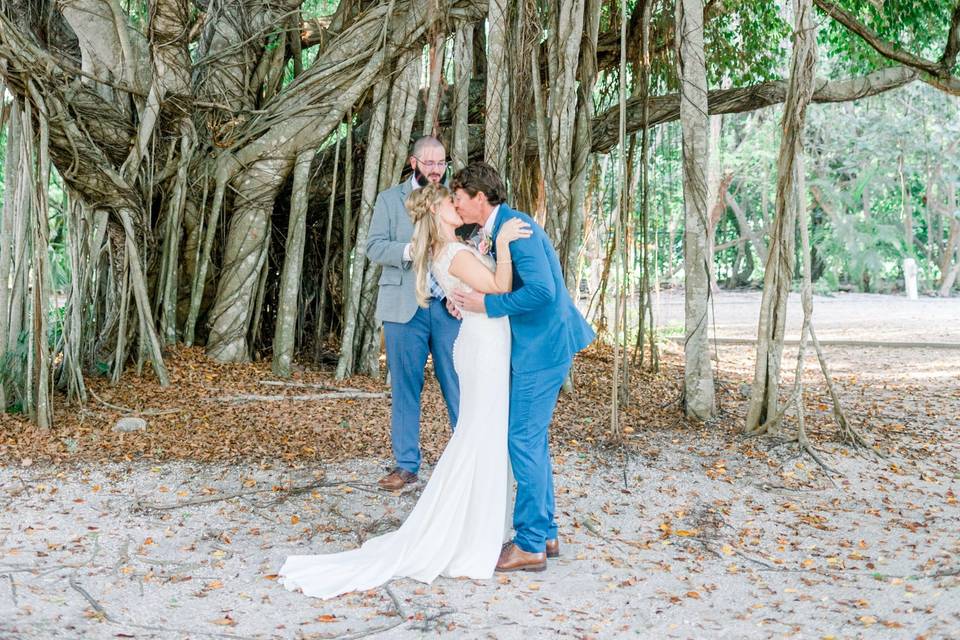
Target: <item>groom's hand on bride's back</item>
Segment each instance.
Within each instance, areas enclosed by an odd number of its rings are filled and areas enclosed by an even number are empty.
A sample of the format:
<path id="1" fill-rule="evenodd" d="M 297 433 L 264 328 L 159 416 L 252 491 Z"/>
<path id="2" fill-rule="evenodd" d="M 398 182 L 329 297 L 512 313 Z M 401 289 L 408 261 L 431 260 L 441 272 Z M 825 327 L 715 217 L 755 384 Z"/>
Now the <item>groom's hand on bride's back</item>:
<path id="1" fill-rule="evenodd" d="M 456 290 L 451 293 L 454 304 L 462 310 L 478 313 L 486 313 L 484 301 L 484 295 L 475 291 L 467 292 Z"/>

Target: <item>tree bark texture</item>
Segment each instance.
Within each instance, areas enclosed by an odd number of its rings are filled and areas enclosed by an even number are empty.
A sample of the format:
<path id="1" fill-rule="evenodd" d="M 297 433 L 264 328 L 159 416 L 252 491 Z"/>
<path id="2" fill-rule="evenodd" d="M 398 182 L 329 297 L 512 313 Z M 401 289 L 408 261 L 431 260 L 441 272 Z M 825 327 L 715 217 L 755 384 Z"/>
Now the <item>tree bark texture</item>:
<path id="1" fill-rule="evenodd" d="M 796 223 L 805 204 L 802 138 L 806 109 L 813 97 L 815 70 L 817 60 L 816 37 L 811 0 L 800 0 L 794 3 L 795 19 L 790 83 L 781 123 L 781 141 L 777 167 L 776 209 L 765 268 L 759 323 L 755 371 L 745 429 L 749 434 L 766 432 L 767 422 L 778 414 L 778 398 L 787 305 L 794 269 L 794 248 Z"/>
<path id="2" fill-rule="evenodd" d="M 105 367 L 116 381 L 132 359 L 166 382 L 162 348 L 181 342 L 202 344 L 217 361 L 245 361 L 263 350 L 271 335 L 284 362 L 327 334 L 307 305 L 325 306 L 322 323 L 339 332 L 338 376 L 377 371 L 379 334 L 372 317 L 379 270 L 366 262 L 362 252 L 376 192 L 398 182 L 413 130 L 437 132 L 449 145 L 455 169 L 473 158 L 486 157 L 509 179 L 512 196 L 544 213 L 570 288 L 576 289 L 591 154 L 615 147 L 622 112 L 626 133 L 681 117 L 681 94 L 650 97 L 646 115 L 639 96 L 601 114 L 592 113 L 596 80 L 619 60 L 619 23 L 614 38 L 601 32 L 601 0 L 568 0 L 552 5 L 525 0 L 455 0 L 445 3 L 390 0 L 339 3 L 334 15 L 301 22 L 296 0 L 209 2 L 200 17 L 189 0 L 154 0 L 143 24 L 118 0 L 42 0 L 43 20 L 27 0 L 10 0 L 0 8 L 0 79 L 13 100 L 3 101 L 8 132 L 0 273 L 11 288 L 0 288 L 0 350 L 21 355 L 17 370 L 0 385 L 0 404 L 37 410 L 43 399 L 36 372 L 74 397 L 84 397 L 83 372 Z M 44 334 L 43 289 L 33 282 L 45 272 L 37 224 L 42 219 L 41 183 L 52 167 L 67 192 L 67 256 L 73 266 L 61 338 L 46 358 L 38 338 L 27 351 L 17 343 L 23 331 Z M 814 101 L 848 100 L 900 86 L 928 72 L 908 63 L 851 80 L 816 81 Z M 784 102 L 788 84 L 775 82 L 708 93 L 711 113 L 745 111 Z M 305 214 L 291 215 L 302 200 L 290 179 L 304 154 L 316 155 L 316 173 L 308 174 Z M 626 58 L 635 61 L 637 16 L 629 17 Z M 420 85 L 420 61 L 425 47 L 433 47 L 429 80 Z M 659 48 L 674 46 L 673 34 L 656 32 L 650 39 Z M 49 161 L 27 162 L 26 149 L 46 149 Z M 324 263 L 340 267 L 324 283 L 315 283 Z M 303 273 L 299 295 L 290 297 L 298 262 Z M 454 36 L 453 60 L 442 61 L 450 36 Z M 350 136 L 338 163 L 333 148 Z M 302 249 L 292 234 L 305 225 Z"/>
<path id="3" fill-rule="evenodd" d="M 683 183 L 685 214 L 684 247 L 685 296 L 684 389 L 686 415 L 702 420 L 712 418 L 715 412 L 714 384 L 708 337 L 710 288 L 710 277 L 707 198 L 707 181 L 709 120 L 707 104 L 707 87 L 703 32 L 703 0 L 678 0 L 676 4 L 676 28 L 679 35 L 678 62 L 681 87 L 680 117 L 683 134 Z"/>
<path id="4" fill-rule="evenodd" d="M 507 63 L 508 0 L 490 0 L 487 17 L 487 37 L 486 112 L 484 154 L 484 159 L 502 174 L 506 172 L 507 160 L 509 97 L 509 67 Z"/>

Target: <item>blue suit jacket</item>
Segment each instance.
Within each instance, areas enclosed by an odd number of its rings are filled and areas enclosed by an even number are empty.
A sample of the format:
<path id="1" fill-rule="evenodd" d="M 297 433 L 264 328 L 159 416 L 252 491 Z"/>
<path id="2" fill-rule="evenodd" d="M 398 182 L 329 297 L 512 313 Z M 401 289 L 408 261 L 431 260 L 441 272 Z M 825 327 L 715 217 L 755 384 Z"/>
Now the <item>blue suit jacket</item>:
<path id="1" fill-rule="evenodd" d="M 485 295 L 485 305 L 488 317 L 509 316 L 513 341 L 511 363 L 513 372 L 524 373 L 554 367 L 572 361 L 574 355 L 588 345 L 596 335 L 574 304 L 566 288 L 558 257 L 544 230 L 527 214 L 510 209 L 506 204 L 501 204 L 494 225 L 493 235 L 495 239 L 503 223 L 510 218 L 519 218 L 530 225 L 534 233 L 531 237 L 514 241 L 510 244 L 513 276 L 513 291 L 509 293 Z"/>

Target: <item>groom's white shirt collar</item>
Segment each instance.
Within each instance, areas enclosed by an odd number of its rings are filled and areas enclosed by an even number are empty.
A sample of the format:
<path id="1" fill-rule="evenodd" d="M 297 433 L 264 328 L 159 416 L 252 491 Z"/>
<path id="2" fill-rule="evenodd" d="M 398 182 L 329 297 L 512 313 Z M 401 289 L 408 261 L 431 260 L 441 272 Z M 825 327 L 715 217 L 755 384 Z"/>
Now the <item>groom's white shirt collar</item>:
<path id="1" fill-rule="evenodd" d="M 498 203 L 492 211 L 490 215 L 484 224 L 483 229 L 485 233 L 488 237 L 492 237 L 495 224 L 498 213 L 499 213 L 500 206 Z"/>
<path id="2" fill-rule="evenodd" d="M 412 190 L 416 190 L 421 187 L 420 186 L 413 174 L 412 174 L 410 178 L 410 182 L 411 184 Z"/>

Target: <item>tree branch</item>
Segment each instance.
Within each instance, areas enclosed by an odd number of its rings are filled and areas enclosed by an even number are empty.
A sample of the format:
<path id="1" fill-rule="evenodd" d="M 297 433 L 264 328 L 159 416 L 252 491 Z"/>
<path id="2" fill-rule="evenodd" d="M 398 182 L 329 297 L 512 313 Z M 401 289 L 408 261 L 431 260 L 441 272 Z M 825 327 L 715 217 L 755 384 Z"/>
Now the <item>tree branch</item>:
<path id="1" fill-rule="evenodd" d="M 952 13 L 951 22 L 946 45 L 942 56 L 939 62 L 942 68 L 950 74 L 953 68 L 956 64 L 958 55 L 960 52 L 960 1 L 958 1 Z"/>
<path id="2" fill-rule="evenodd" d="M 870 28 L 857 20 L 852 14 L 830 2 L 826 0 L 814 0 L 815 4 L 832 18 L 857 35 L 884 57 L 900 63 L 934 75 L 939 75 L 942 71 L 940 65 L 900 49 L 896 44 L 885 40 Z"/>
<path id="3" fill-rule="evenodd" d="M 896 43 L 889 42 L 845 10 L 826 0 L 813 0 L 816 5 L 847 29 L 862 39 L 882 56 L 927 74 L 920 77 L 923 81 L 945 92 L 955 95 L 960 95 L 960 79 L 952 75 L 952 69 L 955 64 L 960 47 L 960 1 L 955 7 L 952 14 L 950 27 L 944 52 L 939 61 L 934 62 L 902 50 Z"/>
<path id="4" fill-rule="evenodd" d="M 881 93 L 908 84 L 917 78 L 917 72 L 906 65 L 878 70 L 867 75 L 841 80 L 816 79 L 813 101 L 819 103 L 846 102 Z M 736 113 L 751 111 L 785 102 L 787 84 L 784 80 L 778 80 L 740 88 L 715 90 L 708 93 L 709 114 Z M 619 107 L 614 107 L 599 115 L 595 120 L 593 134 L 593 152 L 606 152 L 616 144 L 619 113 Z M 679 119 L 680 98 L 678 93 L 664 96 L 651 97 L 649 107 L 649 122 L 651 126 Z M 636 97 L 627 101 L 627 132 L 631 133 L 643 129 L 642 98 Z M 528 146 L 531 153 L 535 151 L 535 143 L 532 139 Z"/>

